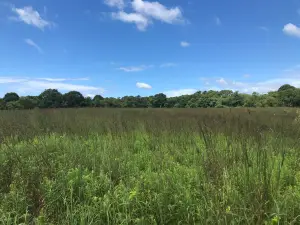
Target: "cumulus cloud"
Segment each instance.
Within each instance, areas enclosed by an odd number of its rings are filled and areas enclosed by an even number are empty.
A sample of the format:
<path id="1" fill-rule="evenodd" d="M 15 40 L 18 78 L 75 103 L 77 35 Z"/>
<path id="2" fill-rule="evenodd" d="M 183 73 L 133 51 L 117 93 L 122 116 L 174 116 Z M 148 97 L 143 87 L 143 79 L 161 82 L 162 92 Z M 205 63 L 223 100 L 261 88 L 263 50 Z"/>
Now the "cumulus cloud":
<path id="1" fill-rule="evenodd" d="M 123 71 L 126 72 L 138 72 L 143 71 L 151 67 L 152 66 L 148 66 L 143 65 L 139 66 L 135 66 L 123 67 L 119 67 L 118 69 Z"/>
<path id="2" fill-rule="evenodd" d="M 11 17 L 12 19 L 26 23 L 26 24 L 34 26 L 42 30 L 47 27 L 50 27 L 54 25 L 53 23 L 42 18 L 38 11 L 35 10 L 31 7 L 33 6 L 27 6 L 23 8 L 17 8 L 13 7 L 12 10 L 13 13 L 17 14 L 17 17 Z"/>
<path id="3" fill-rule="evenodd" d="M 121 11 L 117 13 L 112 13 L 112 17 L 113 19 L 122 21 L 126 23 L 134 23 L 139 30 L 141 31 L 145 31 L 147 28 L 150 23 L 151 25 L 151 21 L 147 18 L 140 14 L 136 13 L 128 13 Z"/>
<path id="4" fill-rule="evenodd" d="M 151 2 L 140 0 L 133 0 L 132 3 L 132 7 L 136 12 L 141 14 L 149 18 L 151 18 L 167 23 L 171 24 L 176 23 L 183 22 L 183 18 L 182 13 L 179 7 L 168 8 L 158 2 Z"/>
<path id="5" fill-rule="evenodd" d="M 185 22 L 182 13 L 181 9 L 178 7 L 173 7 L 169 8 L 165 6 L 158 2 L 152 2 L 140 0 L 133 0 L 131 3 L 131 7 L 134 12 L 128 13 L 123 11 L 124 1 L 116 0 L 103 0 L 106 4 L 112 7 L 118 7 L 121 11 L 112 13 L 112 18 L 122 21 L 126 23 L 134 23 L 140 31 L 145 31 L 149 25 L 153 23 L 154 20 L 160 21 L 164 23 L 173 24 L 181 24 Z"/>
<path id="6" fill-rule="evenodd" d="M 33 41 L 30 39 L 25 39 L 25 41 L 24 39 L 25 43 L 35 48 L 39 53 L 43 54 L 43 50 L 38 46 L 40 45 L 38 45 Z"/>
<path id="7" fill-rule="evenodd" d="M 104 0 L 104 3 L 109 6 L 112 7 L 116 7 L 120 9 L 123 9 L 125 5 L 124 0 Z"/>
<path id="8" fill-rule="evenodd" d="M 181 47 L 189 47 L 190 45 L 190 43 L 185 41 L 183 41 L 180 43 Z"/>
<path id="9" fill-rule="evenodd" d="M 164 94 L 168 97 L 175 97 L 185 95 L 191 95 L 198 91 L 197 89 L 180 89 L 176 90 L 172 90 L 164 92 Z"/>
<path id="10" fill-rule="evenodd" d="M 300 38 L 300 27 L 298 27 L 295 25 L 291 23 L 287 24 L 286 24 L 283 29 L 283 32 L 288 35 L 293 36 Z"/>
<path id="11" fill-rule="evenodd" d="M 136 85 L 137 88 L 146 89 L 153 89 L 151 88 L 153 87 L 148 84 L 140 82 L 137 82 Z"/>

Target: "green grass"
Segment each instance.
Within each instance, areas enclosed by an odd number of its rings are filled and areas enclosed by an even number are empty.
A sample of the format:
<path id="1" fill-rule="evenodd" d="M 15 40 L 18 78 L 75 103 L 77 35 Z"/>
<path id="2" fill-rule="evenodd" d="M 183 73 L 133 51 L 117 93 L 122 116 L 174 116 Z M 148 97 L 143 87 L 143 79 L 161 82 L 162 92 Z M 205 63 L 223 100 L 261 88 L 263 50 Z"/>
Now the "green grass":
<path id="1" fill-rule="evenodd" d="M 300 224 L 300 154 L 299 125 L 293 121 L 297 115 L 295 110 L 281 109 L 251 109 L 250 113 L 246 109 L 152 110 L 75 109 L 63 110 L 0 112 L 0 131 L 2 142 L 0 149 L 0 224 L 150 224 Z"/>

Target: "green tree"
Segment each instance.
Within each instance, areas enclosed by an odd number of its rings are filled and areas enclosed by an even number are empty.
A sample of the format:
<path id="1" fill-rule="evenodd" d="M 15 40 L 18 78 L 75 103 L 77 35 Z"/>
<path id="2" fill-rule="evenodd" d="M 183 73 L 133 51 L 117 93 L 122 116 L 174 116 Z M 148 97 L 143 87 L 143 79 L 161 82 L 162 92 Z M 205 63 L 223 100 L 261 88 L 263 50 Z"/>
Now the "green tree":
<path id="1" fill-rule="evenodd" d="M 63 96 L 57 89 L 47 89 L 39 95 L 39 107 L 42 108 L 58 108 L 62 106 Z"/>
<path id="2" fill-rule="evenodd" d="M 82 106 L 87 107 L 92 107 L 93 105 L 93 101 L 91 97 L 86 97 L 85 99 L 84 97 L 84 102 Z"/>
<path id="3" fill-rule="evenodd" d="M 3 99 L 6 103 L 13 101 L 18 101 L 20 97 L 19 96 L 18 94 L 14 92 L 9 92 L 11 93 L 6 93 Z"/>
<path id="4" fill-rule="evenodd" d="M 2 110 L 6 109 L 6 105 L 5 101 L 1 98 L 0 99 L 0 110 Z"/>
<path id="5" fill-rule="evenodd" d="M 278 90 L 278 92 L 280 92 L 288 90 L 295 90 L 296 88 L 295 87 L 288 84 L 285 84 L 281 86 Z"/>
<path id="6" fill-rule="evenodd" d="M 101 101 L 105 99 L 100 95 L 95 95 L 93 99 L 93 101 Z"/>
<path id="7" fill-rule="evenodd" d="M 167 102 L 167 98 L 165 94 L 161 93 L 157 94 L 153 97 L 152 102 L 152 106 L 155 108 L 159 108 L 164 107 Z"/>
<path id="8" fill-rule="evenodd" d="M 6 105 L 6 109 L 11 110 L 15 110 L 24 109 L 22 105 L 21 105 L 19 101 L 9 101 Z"/>
<path id="9" fill-rule="evenodd" d="M 76 91 L 71 91 L 63 95 L 64 105 L 66 107 L 79 107 L 84 105 L 84 102 L 85 100 L 83 96 L 80 92 Z"/>
<path id="10" fill-rule="evenodd" d="M 33 98 L 27 97 L 20 97 L 19 101 L 18 101 L 20 105 L 21 105 L 23 109 L 32 109 L 36 107 L 37 106 L 37 102 L 32 99 Z"/>

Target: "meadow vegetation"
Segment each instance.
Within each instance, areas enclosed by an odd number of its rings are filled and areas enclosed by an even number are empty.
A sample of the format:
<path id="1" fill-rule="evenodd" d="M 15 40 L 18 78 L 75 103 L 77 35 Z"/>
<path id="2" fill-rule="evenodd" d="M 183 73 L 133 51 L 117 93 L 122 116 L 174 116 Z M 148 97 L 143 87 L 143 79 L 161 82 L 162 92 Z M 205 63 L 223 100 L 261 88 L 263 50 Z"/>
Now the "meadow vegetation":
<path id="1" fill-rule="evenodd" d="M 300 112 L 290 108 L 277 108 L 249 109 L 245 108 L 227 109 L 92 109 L 54 109 L 19 111 L 0 111 L 0 224 L 6 225 L 17 224 L 111 224 L 221 224 L 300 224 Z"/>

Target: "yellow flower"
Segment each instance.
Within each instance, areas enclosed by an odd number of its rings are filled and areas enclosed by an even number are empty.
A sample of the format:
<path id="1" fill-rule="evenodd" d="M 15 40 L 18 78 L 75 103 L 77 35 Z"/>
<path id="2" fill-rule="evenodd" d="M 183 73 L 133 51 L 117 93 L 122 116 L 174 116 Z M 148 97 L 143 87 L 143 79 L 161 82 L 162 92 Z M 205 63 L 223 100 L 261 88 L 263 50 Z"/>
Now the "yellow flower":
<path id="1" fill-rule="evenodd" d="M 138 191 L 134 190 L 130 192 L 129 198 L 130 200 L 134 198 L 137 194 L 137 192 Z"/>
<path id="2" fill-rule="evenodd" d="M 226 213 L 230 213 L 231 209 L 231 207 L 229 206 L 227 206 L 226 211 Z"/>

